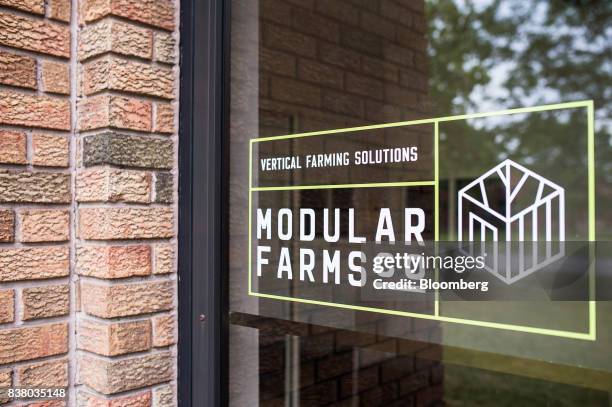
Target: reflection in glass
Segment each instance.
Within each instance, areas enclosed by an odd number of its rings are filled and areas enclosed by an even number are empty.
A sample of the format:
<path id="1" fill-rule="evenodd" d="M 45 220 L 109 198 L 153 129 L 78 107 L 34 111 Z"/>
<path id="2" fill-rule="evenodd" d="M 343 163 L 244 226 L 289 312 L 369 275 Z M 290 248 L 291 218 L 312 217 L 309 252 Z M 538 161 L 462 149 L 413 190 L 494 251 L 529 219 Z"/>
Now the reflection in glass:
<path id="1" fill-rule="evenodd" d="M 583 100 L 594 100 L 595 202 L 597 239 L 610 240 L 612 211 L 611 123 L 608 102 L 612 92 L 612 1 L 435 0 L 232 0 L 231 31 L 230 197 L 230 405 L 295 405 L 462 405 L 608 405 L 612 366 L 609 358 L 612 333 L 609 303 L 597 304 L 597 341 L 584 341 L 284 301 L 249 296 L 248 265 L 249 199 L 257 207 L 297 209 L 307 207 L 319 214 L 326 208 L 356 208 L 363 228 L 374 229 L 381 207 L 422 207 L 430 223 L 434 212 L 434 189 L 428 186 L 379 190 L 375 188 L 340 188 L 250 192 L 250 186 L 324 185 L 433 179 L 434 126 L 428 125 L 337 137 L 317 136 L 258 144 L 252 154 L 257 158 L 349 151 L 367 151 L 404 143 L 419 147 L 420 161 L 390 168 L 339 166 L 308 171 L 255 172 L 249 181 L 249 139 Z M 583 109 L 565 109 L 509 116 L 450 121 L 439 125 L 439 240 L 457 240 L 459 191 L 508 158 L 565 188 L 566 241 L 588 241 L 588 117 Z M 515 301 L 462 302 L 454 300 L 439 308 L 450 316 L 512 321 L 555 326 L 559 320 L 584 328 L 589 322 L 587 301 L 563 301 L 547 307 L 538 302 Z M 282 279 L 250 288 L 335 300 L 334 290 L 317 287 L 308 289 Z M 503 204 L 504 193 L 493 182 L 485 185 L 491 205 Z M 315 243 L 324 247 L 322 216 L 314 224 Z M 434 312 L 431 298 L 410 305 L 421 312 Z M 425 239 L 433 239 L 433 225 L 428 224 Z M 345 218 L 339 235 L 348 236 Z"/>

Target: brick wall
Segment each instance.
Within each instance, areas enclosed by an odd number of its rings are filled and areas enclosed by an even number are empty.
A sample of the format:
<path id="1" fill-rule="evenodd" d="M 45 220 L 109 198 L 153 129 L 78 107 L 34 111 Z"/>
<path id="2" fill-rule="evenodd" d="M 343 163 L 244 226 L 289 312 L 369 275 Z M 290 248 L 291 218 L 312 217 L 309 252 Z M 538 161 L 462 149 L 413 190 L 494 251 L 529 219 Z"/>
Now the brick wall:
<path id="1" fill-rule="evenodd" d="M 170 406 L 176 403 L 176 197 L 178 83 L 178 0 L 112 0 L 104 2 L 92 0 L 0 0 L 0 386 L 69 386 L 70 399 L 66 403 L 59 401 L 47 405 L 118 406 Z"/>

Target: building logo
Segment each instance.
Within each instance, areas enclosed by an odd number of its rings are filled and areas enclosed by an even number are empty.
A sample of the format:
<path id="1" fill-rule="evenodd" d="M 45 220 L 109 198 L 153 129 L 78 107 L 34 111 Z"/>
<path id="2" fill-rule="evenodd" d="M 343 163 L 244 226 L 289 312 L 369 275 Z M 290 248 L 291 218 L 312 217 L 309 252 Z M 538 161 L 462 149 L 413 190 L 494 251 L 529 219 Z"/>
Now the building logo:
<path id="1" fill-rule="evenodd" d="M 565 236 L 565 192 L 562 187 L 511 160 L 507 159 L 461 189 L 458 194 L 458 238 L 459 242 L 468 241 L 471 254 L 477 249 L 487 254 L 486 269 L 506 283 L 511 284 L 563 257 Z"/>

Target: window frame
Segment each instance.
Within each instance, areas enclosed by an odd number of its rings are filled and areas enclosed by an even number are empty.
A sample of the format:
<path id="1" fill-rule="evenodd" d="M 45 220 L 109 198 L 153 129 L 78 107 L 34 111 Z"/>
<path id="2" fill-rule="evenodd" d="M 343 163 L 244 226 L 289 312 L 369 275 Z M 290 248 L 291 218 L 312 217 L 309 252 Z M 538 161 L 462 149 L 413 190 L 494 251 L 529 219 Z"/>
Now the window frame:
<path id="1" fill-rule="evenodd" d="M 180 78 L 179 149 L 178 292 L 179 335 L 178 342 L 178 401 L 181 406 L 222 406 L 228 404 L 228 320 L 227 305 L 228 225 L 227 220 L 228 180 L 227 176 L 228 148 L 227 136 L 228 132 L 229 80 L 229 2 L 222 0 L 180 0 Z"/>

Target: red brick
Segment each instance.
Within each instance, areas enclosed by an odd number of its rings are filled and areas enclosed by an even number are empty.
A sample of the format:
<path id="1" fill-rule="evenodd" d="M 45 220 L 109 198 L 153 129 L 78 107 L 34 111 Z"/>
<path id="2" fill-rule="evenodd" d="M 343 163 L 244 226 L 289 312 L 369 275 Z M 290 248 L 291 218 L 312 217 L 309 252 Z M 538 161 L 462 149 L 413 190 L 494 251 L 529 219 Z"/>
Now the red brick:
<path id="1" fill-rule="evenodd" d="M 26 134 L 22 132 L 0 130 L 0 163 L 13 164 L 27 164 L 26 151 Z"/>
<path id="2" fill-rule="evenodd" d="M 289 79 L 280 78 L 276 78 L 272 83 L 271 93 L 273 98 L 280 101 L 316 108 L 321 107 L 321 90 L 317 87 L 310 85 L 306 83 Z"/>
<path id="3" fill-rule="evenodd" d="M 0 5 L 2 5 L 14 8 L 35 14 L 44 15 L 44 0 L 0 0 Z"/>
<path id="4" fill-rule="evenodd" d="M 13 386 L 13 372 L 10 368 L 6 369 L 0 370 L 0 404 L 4 404 L 9 402 L 10 400 L 7 393 L 8 393 L 7 389 Z"/>
<path id="5" fill-rule="evenodd" d="M 346 77 L 346 89 L 350 92 L 373 99 L 377 99 L 379 100 L 383 98 L 383 82 L 379 80 L 365 76 L 347 72 Z"/>
<path id="6" fill-rule="evenodd" d="M 24 210 L 19 213 L 19 217 L 21 226 L 21 241 L 30 243 L 39 242 L 59 242 L 69 240 L 70 234 L 69 230 L 70 224 L 70 216 L 68 210 Z"/>
<path id="7" fill-rule="evenodd" d="M 78 173 L 77 178 L 77 201 L 82 202 L 124 202 L 147 203 L 151 202 L 151 174 L 145 171 L 127 170 L 122 170 L 105 167 L 84 170 Z"/>
<path id="8" fill-rule="evenodd" d="M 130 202 L 147 203 L 151 201 L 151 174 L 145 171 L 129 170 L 118 170 L 107 168 L 103 169 L 96 169 L 82 172 L 77 180 L 79 189 L 78 196 L 79 201 Z"/>
<path id="9" fill-rule="evenodd" d="M 263 28 L 263 42 L 267 48 L 268 47 L 282 51 L 299 54 L 305 56 L 314 58 L 316 55 L 316 39 L 306 35 L 299 33 L 294 30 L 274 25 L 275 24 L 266 24 Z"/>
<path id="10" fill-rule="evenodd" d="M 387 82 L 392 82 L 396 83 L 399 79 L 399 68 L 394 64 L 385 61 L 378 58 L 363 57 L 362 62 L 362 69 L 363 73 L 385 80 Z"/>
<path id="11" fill-rule="evenodd" d="M 29 403 L 23 406 L 24 407 L 67 407 L 66 401 L 62 400 L 54 399 L 56 400 L 49 400 L 38 402 Z"/>
<path id="12" fill-rule="evenodd" d="M 405 67 L 410 67 L 414 65 L 414 51 L 398 45 L 389 43 L 385 43 L 383 47 L 383 51 L 384 59 L 390 62 L 394 62 Z"/>
<path id="13" fill-rule="evenodd" d="M 70 130 L 70 122 L 71 118 L 70 105 L 70 101 L 66 99 L 54 97 L 19 93 L 11 91 L 0 91 L 0 122 L 5 124 L 16 125 L 64 130 Z"/>
<path id="14" fill-rule="evenodd" d="M 108 279 L 123 278 L 135 276 L 145 276 L 151 274 L 151 247 L 147 245 L 113 246 L 91 246 L 82 246 L 77 249 L 77 262 L 76 269 L 78 274 Z"/>
<path id="15" fill-rule="evenodd" d="M 69 247 L 37 247 L 35 248 L 22 248 L 0 249 L 0 281 L 12 281 L 42 279 L 60 277 L 68 275 L 69 271 Z"/>
<path id="16" fill-rule="evenodd" d="M 366 119 L 372 122 L 377 122 L 382 123 L 387 122 L 402 121 L 402 110 L 400 107 L 387 104 L 380 103 L 375 101 L 366 100 Z"/>
<path id="17" fill-rule="evenodd" d="M 423 19 L 422 13 L 423 15 L 425 11 L 425 1 L 402 0 L 401 0 L 397 0 L 398 4 L 399 4 L 408 8 L 412 11 L 417 13 L 421 15 L 414 17 L 417 18 Z"/>
<path id="18" fill-rule="evenodd" d="M 49 16 L 50 18 L 66 22 L 70 22 L 71 12 L 71 0 L 49 0 Z"/>
<path id="19" fill-rule="evenodd" d="M 67 167 L 69 164 L 69 157 L 70 149 L 69 140 L 67 137 L 40 133 L 34 133 L 32 136 L 32 164 L 36 166 L 55 167 Z"/>
<path id="20" fill-rule="evenodd" d="M 167 274 L 172 273 L 176 271 L 175 263 L 176 261 L 176 254 L 174 245 L 170 244 L 158 244 L 160 245 L 155 245 L 154 250 L 155 263 L 154 274 Z"/>
<path id="21" fill-rule="evenodd" d="M 321 358 L 333 353 L 334 349 L 334 337 L 333 333 L 325 333 L 306 337 L 300 339 L 300 357 L 303 361 Z"/>
<path id="22" fill-rule="evenodd" d="M 175 359 L 169 352 L 160 352 L 123 359 L 111 359 L 91 356 L 85 354 L 79 355 L 79 380 L 91 388 L 103 394 L 112 394 L 153 385 L 171 380 L 174 375 L 173 363 Z"/>
<path id="23" fill-rule="evenodd" d="M 157 103 L 156 106 L 155 131 L 161 133 L 168 133 L 166 134 L 174 133 L 176 128 L 175 125 L 175 109 L 173 105 L 169 103 Z"/>
<path id="24" fill-rule="evenodd" d="M 0 50 L 0 83 L 8 85 L 34 89 L 36 88 L 36 61 L 32 58 L 11 53 Z"/>
<path id="25" fill-rule="evenodd" d="M 413 89 L 424 93 L 428 93 L 427 92 L 429 88 L 428 83 L 428 76 L 425 74 L 412 69 L 405 69 L 400 72 L 400 84 L 405 87 Z"/>
<path id="26" fill-rule="evenodd" d="M 165 385 L 155 388 L 153 392 L 153 406 L 158 407 L 171 407 L 176 405 L 175 389 L 174 386 L 169 384 L 170 385 Z"/>
<path id="27" fill-rule="evenodd" d="M 362 12 L 360 25 L 362 29 L 376 34 L 385 38 L 393 41 L 395 38 L 396 29 L 396 25 L 383 18 L 378 15 L 372 13 Z"/>
<path id="28" fill-rule="evenodd" d="M 169 64 L 173 64 L 176 60 L 176 42 L 175 38 L 172 33 L 157 32 L 155 36 L 155 57 L 156 61 Z"/>
<path id="29" fill-rule="evenodd" d="M 68 387 L 68 359 L 61 359 L 59 360 L 54 360 L 33 364 L 18 367 L 18 386 L 27 387 L 47 388 L 50 387 Z"/>
<path id="30" fill-rule="evenodd" d="M 105 285 L 86 282 L 81 283 L 81 296 L 83 308 L 86 313 L 103 318 L 111 318 L 143 314 L 169 310 L 174 307 L 174 296 L 175 290 L 173 281 L 153 281 L 155 282 Z"/>
<path id="31" fill-rule="evenodd" d="M 342 69 L 314 61 L 303 59 L 298 62 L 298 78 L 309 82 L 313 82 L 320 85 L 338 88 L 342 88 L 343 84 L 343 79 L 344 73 Z"/>
<path id="32" fill-rule="evenodd" d="M 70 93 L 70 69 L 68 64 L 49 61 L 42 61 L 41 65 L 42 75 L 42 90 L 49 93 L 68 94 Z"/>
<path id="33" fill-rule="evenodd" d="M 400 395 L 405 395 L 414 393 L 417 390 L 421 388 L 429 386 L 429 371 L 425 370 L 424 371 L 420 371 L 407 376 L 402 377 L 399 384 L 400 386 Z"/>
<path id="34" fill-rule="evenodd" d="M 360 394 L 360 404 L 366 406 L 379 406 L 392 405 L 391 403 L 397 399 L 397 392 L 398 387 L 397 383 L 389 383 L 377 386 Z M 411 400 L 410 399 L 401 401 L 405 404 L 399 404 L 405 406 L 412 406 Z"/>
<path id="35" fill-rule="evenodd" d="M 310 10 L 314 9 L 314 4 L 315 0 L 285 0 L 286 3 L 290 3 L 298 6 L 304 8 L 310 9 Z"/>
<path id="36" fill-rule="evenodd" d="M 413 20 L 417 18 L 412 11 L 400 5 L 394 0 L 381 0 L 380 9 L 381 15 L 389 19 L 408 27 L 412 26 Z M 423 2 L 419 0 L 414 2 Z M 413 2 L 413 0 L 409 1 Z"/>
<path id="37" fill-rule="evenodd" d="M 434 384 L 440 384 L 444 381 L 445 369 L 445 365 L 441 363 L 436 365 L 431 369 L 431 382 Z"/>
<path id="38" fill-rule="evenodd" d="M 99 95 L 78 101 L 78 126 L 80 130 L 90 130 L 108 127 L 150 132 L 152 127 L 152 106 L 151 102 L 118 96 L 104 95 Z"/>
<path id="39" fill-rule="evenodd" d="M 298 7 L 294 7 L 292 15 L 293 15 L 292 23 L 293 27 L 297 30 L 316 37 L 319 37 L 327 41 L 338 42 L 340 35 L 340 31 L 338 22 L 326 17 Z M 282 24 L 286 24 L 288 19 L 280 23 Z M 278 4 L 278 1 L 274 1 L 274 4 Z"/>
<path id="40" fill-rule="evenodd" d="M 333 377 L 338 376 L 351 371 L 353 363 L 353 355 L 351 351 L 339 354 L 333 354 L 317 363 L 319 380 L 324 380 Z"/>
<path id="41" fill-rule="evenodd" d="M 358 24 L 359 20 L 359 11 L 353 6 L 341 0 L 328 1 L 326 0 L 318 0 L 316 4 L 316 10 L 322 14 L 352 25 Z"/>
<path id="42" fill-rule="evenodd" d="M 106 1 L 92 0 L 84 0 L 82 10 L 84 21 L 89 22 L 97 20 L 108 15 L 113 15 L 140 22 L 146 24 L 170 30 L 175 29 L 175 19 L 174 2 L 166 0 L 110 0 Z"/>
<path id="43" fill-rule="evenodd" d="M 426 34 L 428 27 L 428 23 L 427 18 L 423 18 L 422 16 L 419 17 L 414 19 L 412 26 L 415 32 L 421 33 L 422 34 Z"/>
<path id="44" fill-rule="evenodd" d="M 378 36 L 370 33 L 358 28 L 348 27 L 343 27 L 342 30 L 340 43 L 345 47 L 354 49 L 361 54 L 365 53 L 377 56 L 377 57 L 382 55 L 382 39 Z"/>
<path id="45" fill-rule="evenodd" d="M 172 208 L 104 208 L 88 208 L 79 210 L 79 236 L 83 239 L 107 240 L 116 239 L 136 239 L 169 238 L 174 236 L 174 212 Z"/>
<path id="46" fill-rule="evenodd" d="M 419 390 L 416 394 L 416 405 L 420 406 L 433 405 L 437 405 L 442 404 L 445 398 L 444 386 L 441 384 L 436 385 L 431 385 L 423 388 Z"/>
<path id="47" fill-rule="evenodd" d="M 59 285 L 35 287 L 24 288 L 21 295 L 22 303 L 22 320 L 28 320 L 66 315 L 69 313 L 70 299 L 70 290 L 67 284 Z"/>
<path id="48" fill-rule="evenodd" d="M 89 319 L 81 319 L 77 328 L 78 336 L 78 349 L 86 350 L 90 352 L 105 356 L 113 356 L 149 350 L 151 347 L 151 324 L 149 320 L 143 320 L 124 322 L 116 322 L 110 323 Z"/>
<path id="49" fill-rule="evenodd" d="M 14 290 L 11 289 L 7 290 L 0 290 L 0 324 L 12 322 L 14 321 Z"/>
<path id="50" fill-rule="evenodd" d="M 12 329 L 0 330 L 0 364 L 12 363 L 19 361 L 35 359 L 54 355 L 65 354 L 68 350 L 68 323 L 58 323 L 56 324 L 46 325 Z"/>
<path id="51" fill-rule="evenodd" d="M 386 360 L 393 359 L 397 350 L 397 340 L 385 340 L 369 346 L 365 347 L 359 349 L 359 365 L 362 367 L 380 363 Z"/>
<path id="52" fill-rule="evenodd" d="M 417 107 L 418 101 L 418 93 L 413 90 L 398 87 L 397 85 L 385 85 L 385 101 L 408 109 Z"/>
<path id="53" fill-rule="evenodd" d="M 401 45 L 405 47 L 410 48 L 422 53 L 426 53 L 428 44 L 425 34 L 417 33 L 412 30 L 408 28 L 398 28 L 397 38 L 397 42 Z"/>
<path id="54" fill-rule="evenodd" d="M 262 71 L 279 74 L 285 76 L 295 77 L 296 71 L 296 57 L 285 53 L 276 51 L 266 48 L 261 48 L 259 52 L 259 63 L 260 61 L 259 69 Z"/>
<path id="55" fill-rule="evenodd" d="M 34 18 L 26 17 L 8 13 L 0 12 L 0 44 L 12 47 L 68 58 L 70 55 L 70 30 L 68 26 Z"/>
<path id="56" fill-rule="evenodd" d="M 340 387 L 341 397 L 349 397 L 353 394 L 362 392 L 379 384 L 379 370 L 378 365 L 363 369 L 359 369 L 355 374 L 349 374 L 343 377 L 340 382 Z"/>
<path id="57" fill-rule="evenodd" d="M 341 330 L 336 332 L 335 337 L 335 349 L 338 351 L 348 350 L 355 347 L 363 348 L 376 342 L 376 335 L 367 333 L 356 333 L 352 331 Z"/>
<path id="58" fill-rule="evenodd" d="M 441 361 L 442 357 L 442 346 L 429 346 L 416 354 L 415 362 L 418 369 L 426 369 L 436 365 Z"/>
<path id="59" fill-rule="evenodd" d="M 421 53 L 415 53 L 414 58 L 414 67 L 421 72 L 426 73 L 428 72 L 429 66 L 429 57 Z"/>
<path id="60" fill-rule="evenodd" d="M 291 9 L 290 5 L 285 2 L 280 1 L 276 0 L 260 0 L 259 3 L 259 13 L 262 19 L 282 24 L 286 24 L 290 20 L 291 14 Z"/>
<path id="61" fill-rule="evenodd" d="M 324 108 L 334 112 L 346 115 L 360 117 L 360 118 L 364 116 L 364 105 L 363 98 L 344 93 L 331 91 L 323 91 L 322 104 Z"/>
<path id="62" fill-rule="evenodd" d="M 110 52 L 125 55 L 132 55 L 137 57 L 150 59 L 152 57 L 153 41 L 153 34 L 150 29 L 139 27 L 126 23 L 113 20 L 105 19 L 94 24 L 84 27 L 80 33 L 78 46 L 79 60 L 84 60 L 88 58 Z"/>
<path id="63" fill-rule="evenodd" d="M 13 242 L 15 233 L 15 216 L 13 210 L 0 210 L 0 242 Z"/>
<path id="64" fill-rule="evenodd" d="M 361 54 L 338 46 L 333 44 L 325 43 L 321 43 L 319 47 L 320 60 L 327 63 L 349 69 L 358 69 L 361 64 Z"/>
<path id="65" fill-rule="evenodd" d="M 338 397 L 338 389 L 335 381 L 324 381 L 315 383 L 315 384 L 304 389 L 300 389 L 300 401 L 303 401 L 303 405 L 314 406 L 320 406 L 335 405 L 338 407 L 347 407 L 347 405 L 336 401 Z M 362 406 L 373 406 L 376 404 L 359 404 Z M 278 400 L 282 406 L 282 404 L 284 397 Z"/>
<path id="66" fill-rule="evenodd" d="M 84 64 L 82 83 L 82 91 L 86 96 L 104 90 L 112 90 L 129 92 L 169 99 L 174 98 L 174 74 L 171 68 L 153 66 L 139 62 L 121 59 L 115 56 L 107 56 Z"/>
<path id="67" fill-rule="evenodd" d="M 176 343 L 176 317 L 173 315 L 158 315 L 153 317 L 152 321 L 153 325 L 153 346 L 158 347 L 164 347 L 169 346 Z"/>
<path id="68" fill-rule="evenodd" d="M 151 392 L 150 390 L 126 396 L 122 396 L 117 398 L 108 398 L 93 394 L 80 390 L 77 395 L 78 405 L 80 407 L 151 407 Z M 164 407 L 162 406 L 156 406 L 154 407 Z"/>
<path id="69" fill-rule="evenodd" d="M 149 102 L 123 97 L 114 96 L 110 98 L 109 115 L 109 125 L 116 128 L 137 130 L 149 132 L 152 126 L 152 104 Z"/>
<path id="70" fill-rule="evenodd" d="M 393 381 L 405 377 L 409 375 L 415 371 L 414 362 L 414 356 L 400 356 L 392 359 L 383 363 L 381 367 L 381 380 L 384 382 Z"/>

